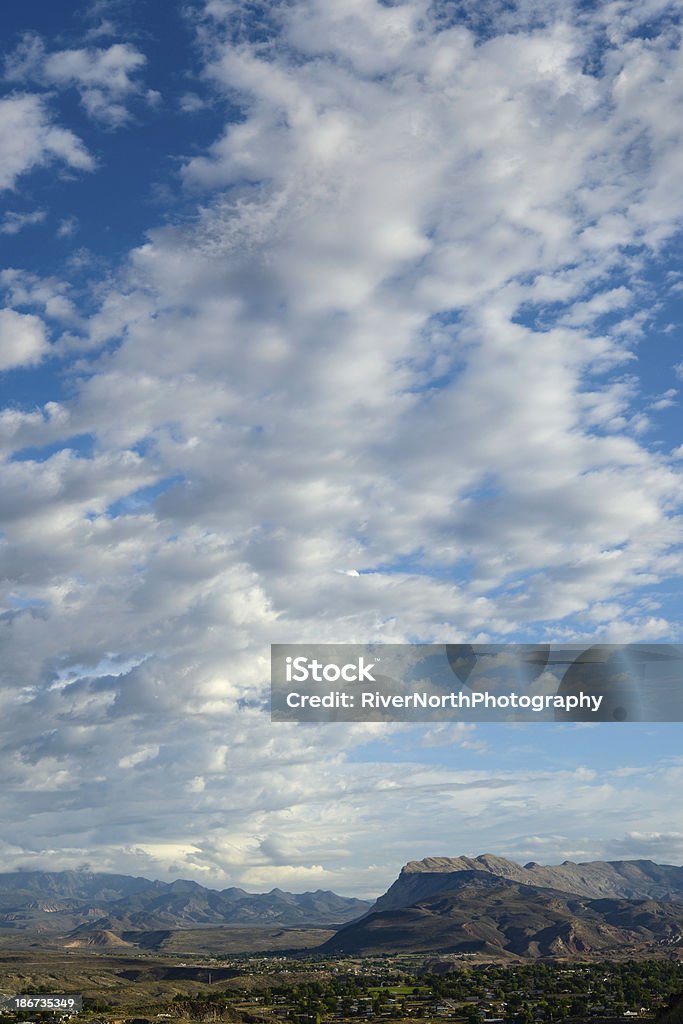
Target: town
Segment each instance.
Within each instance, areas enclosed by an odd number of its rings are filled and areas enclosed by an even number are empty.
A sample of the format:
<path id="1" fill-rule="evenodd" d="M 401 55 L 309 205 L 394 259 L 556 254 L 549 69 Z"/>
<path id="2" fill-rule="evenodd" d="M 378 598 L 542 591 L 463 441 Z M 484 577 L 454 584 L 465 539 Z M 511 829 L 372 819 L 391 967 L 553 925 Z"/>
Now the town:
<path id="1" fill-rule="evenodd" d="M 90 956 L 100 980 L 100 991 L 84 987 L 82 1009 L 75 1012 L 5 1009 L 0 1019 L 7 1022 L 54 1024 L 65 1019 L 92 1024 L 161 1024 L 162 1020 L 211 1022 L 224 1021 L 260 1024 L 287 1022 L 294 1024 L 351 1024 L 418 1020 L 424 1024 L 534 1024 L 624 1022 L 635 1019 L 656 1019 L 683 987 L 683 962 L 679 959 L 572 962 L 566 961 L 504 964 L 480 962 L 464 954 L 434 958 L 416 955 L 349 958 L 302 956 L 241 956 L 166 962 L 102 957 Z M 48 983 L 24 987 L 23 995 L 55 990 Z"/>

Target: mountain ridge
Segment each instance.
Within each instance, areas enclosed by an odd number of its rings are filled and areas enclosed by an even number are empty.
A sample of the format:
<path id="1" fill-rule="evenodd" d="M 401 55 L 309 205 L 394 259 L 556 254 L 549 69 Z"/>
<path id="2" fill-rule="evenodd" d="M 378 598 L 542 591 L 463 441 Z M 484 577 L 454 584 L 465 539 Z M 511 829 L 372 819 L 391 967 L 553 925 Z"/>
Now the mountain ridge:
<path id="1" fill-rule="evenodd" d="M 410 861 L 402 868 L 396 881 L 374 904 L 372 910 L 385 910 L 409 905 L 419 899 L 447 891 L 463 872 L 480 872 L 540 888 L 551 888 L 592 898 L 615 897 L 630 899 L 654 898 L 665 901 L 683 899 L 683 867 L 672 865 L 662 865 L 650 860 L 589 861 L 577 863 L 566 859 L 561 865 L 541 865 L 535 862 L 529 862 L 523 866 L 513 861 L 491 854 L 483 854 L 476 857 L 428 857 L 418 861 Z"/>
<path id="2" fill-rule="evenodd" d="M 372 954 L 393 952 L 472 953 L 498 957 L 535 958 L 544 956 L 621 955 L 626 948 L 636 955 L 658 953 L 683 946 L 683 868 L 647 861 L 571 862 L 543 867 L 532 861 L 524 866 L 489 853 L 475 858 L 430 857 L 406 864 L 395 881 L 364 917 L 343 927 L 320 948 L 327 953 Z"/>
<path id="3" fill-rule="evenodd" d="M 0 872 L 0 928 L 16 931 L 37 929 L 45 933 L 81 935 L 184 928 L 217 925 L 337 926 L 362 915 L 371 907 L 369 902 L 319 889 L 302 893 L 289 893 L 276 887 L 265 893 L 249 893 L 240 888 L 210 889 L 190 880 L 177 879 L 169 883 L 142 877 L 84 871 L 47 872 L 43 871 Z"/>

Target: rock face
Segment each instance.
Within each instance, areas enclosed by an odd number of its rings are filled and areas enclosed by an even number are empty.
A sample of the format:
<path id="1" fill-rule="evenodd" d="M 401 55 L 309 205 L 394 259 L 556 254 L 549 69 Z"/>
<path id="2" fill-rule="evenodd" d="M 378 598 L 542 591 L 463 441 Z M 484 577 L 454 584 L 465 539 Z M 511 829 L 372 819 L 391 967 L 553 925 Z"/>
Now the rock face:
<path id="1" fill-rule="evenodd" d="M 683 902 L 683 867 L 659 865 L 649 860 L 575 863 L 567 861 L 558 866 L 542 866 L 532 862 L 524 866 L 490 854 L 485 854 L 475 858 L 461 857 L 432 857 L 406 864 L 396 881 L 374 905 L 373 910 L 386 910 L 410 905 L 420 899 L 451 890 L 454 884 L 458 885 L 469 872 L 484 873 L 526 885 L 557 890 L 593 898 L 612 897 Z"/>
<path id="2" fill-rule="evenodd" d="M 594 953 L 652 952 L 663 947 L 683 946 L 683 869 L 646 861 L 575 864 L 568 862 L 556 867 L 544 867 L 533 863 L 525 866 L 491 855 L 474 858 L 431 858 L 407 864 L 394 884 L 365 917 L 342 928 L 321 948 L 327 952 L 371 953 L 384 952 L 466 952 L 508 957 L 579 956 Z"/>

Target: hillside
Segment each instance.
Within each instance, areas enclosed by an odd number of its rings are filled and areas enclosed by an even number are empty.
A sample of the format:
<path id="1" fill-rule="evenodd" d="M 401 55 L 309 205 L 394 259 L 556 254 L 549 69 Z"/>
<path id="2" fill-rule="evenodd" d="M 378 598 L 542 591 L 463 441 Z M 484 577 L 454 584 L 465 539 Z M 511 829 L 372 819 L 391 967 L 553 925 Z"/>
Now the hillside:
<path id="1" fill-rule="evenodd" d="M 658 947 L 683 946 L 683 905 L 658 903 L 650 900 L 588 900 L 547 889 L 524 886 L 514 882 L 490 878 L 469 881 L 456 893 L 438 895 L 405 908 L 375 912 L 339 930 L 321 949 L 326 952 L 348 953 L 429 952 L 474 952 L 522 957 L 563 956 L 597 953 L 607 956 L 629 949 L 634 953 L 654 952 Z"/>
<path id="2" fill-rule="evenodd" d="M 396 881 L 365 917 L 344 927 L 323 945 L 322 951 L 342 953 L 433 952 L 472 952 L 505 957 L 571 956 L 592 954 L 621 955 L 627 950 L 634 955 L 649 955 L 683 946 L 683 869 L 646 862 L 595 862 L 583 865 L 565 863 L 559 867 L 521 866 L 501 858 L 485 855 L 477 858 L 432 858 L 407 864 Z"/>

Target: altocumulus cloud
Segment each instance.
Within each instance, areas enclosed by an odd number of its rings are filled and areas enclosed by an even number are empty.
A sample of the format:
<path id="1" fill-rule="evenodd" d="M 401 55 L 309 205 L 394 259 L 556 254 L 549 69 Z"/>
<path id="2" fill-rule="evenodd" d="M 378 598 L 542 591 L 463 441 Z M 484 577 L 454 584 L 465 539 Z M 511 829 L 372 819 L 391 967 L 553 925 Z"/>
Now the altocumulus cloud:
<path id="1" fill-rule="evenodd" d="M 661 450 L 647 443 L 647 419 L 639 404 L 635 352 L 652 315 L 644 271 L 675 239 L 683 216 L 679 119 L 683 80 L 676 5 L 608 4 L 590 13 L 474 5 L 454 21 L 444 4 L 304 1 L 255 9 L 252 32 L 233 3 L 214 0 L 193 16 L 203 59 L 202 86 L 241 110 L 203 151 L 182 159 L 181 181 L 194 215 L 155 228 L 97 288 L 98 308 L 85 307 L 51 348 L 79 379 L 72 397 L 0 415 L 4 579 L 3 818 L 24 823 L 4 852 L 7 863 L 80 863 L 217 880 L 377 889 L 394 869 L 372 868 L 368 830 L 381 824 L 391 862 L 458 846 L 465 827 L 472 853 L 505 841 L 507 853 L 534 854 L 530 834 L 549 851 L 599 855 L 621 836 L 633 781 L 547 768 L 495 774 L 416 764 L 353 763 L 350 751 L 385 734 L 370 726 L 304 729 L 270 725 L 265 706 L 270 641 L 346 641 L 604 634 L 618 627 L 641 639 L 671 635 L 675 626 L 643 591 L 678 574 L 680 478 Z M 124 44 L 104 50 L 30 51 L 43 81 L 77 87 L 89 112 L 121 125 L 142 54 Z M 58 158 L 84 171 L 93 165 L 77 136 L 49 125 L 43 100 L 27 94 L 2 101 L 32 111 L 31 137 L 6 166 L 8 188 L 32 165 Z M 661 836 L 681 767 L 662 764 L 641 780 L 642 835 Z M 41 331 L 14 276 L 7 330 Z M 72 314 L 68 286 L 53 282 L 36 301 L 56 300 Z M 476 748 L 472 735 L 453 731 L 453 742 Z"/>

